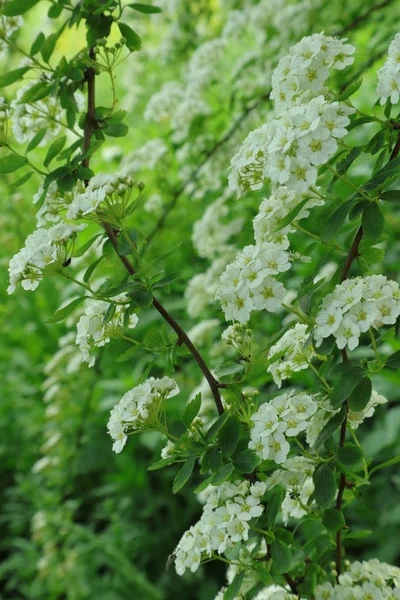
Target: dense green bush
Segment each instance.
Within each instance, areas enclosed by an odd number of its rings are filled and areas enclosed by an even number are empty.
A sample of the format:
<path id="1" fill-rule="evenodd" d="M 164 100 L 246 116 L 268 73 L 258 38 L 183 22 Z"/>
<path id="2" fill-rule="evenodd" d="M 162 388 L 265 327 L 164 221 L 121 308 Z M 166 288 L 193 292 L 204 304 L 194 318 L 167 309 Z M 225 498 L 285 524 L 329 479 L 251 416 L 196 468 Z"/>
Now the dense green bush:
<path id="1" fill-rule="evenodd" d="M 400 428 L 397 286 L 389 319 L 371 318 L 371 330 L 344 345 L 331 334 L 317 347 L 319 304 L 344 280 L 381 274 L 395 282 L 399 271 L 399 131 L 400 47 L 396 37 L 400 7 L 395 1 L 257 0 L 161 0 L 155 5 L 114 0 L 0 0 L 0 51 L 3 61 L 0 107 L 1 263 L 1 447 L 0 597 L 25 600 L 212 599 L 224 585 L 218 598 L 294 598 L 344 598 L 344 592 L 325 596 L 316 585 L 331 582 L 353 562 L 374 559 L 398 566 Z M 296 177 L 274 182 L 279 156 L 295 157 L 300 144 L 289 138 L 268 153 L 277 160 L 271 168 L 263 154 L 271 138 L 243 140 L 259 127 L 281 127 L 290 110 L 290 99 L 270 93 L 284 90 L 287 74 L 283 68 L 273 73 L 282 57 L 294 56 L 289 76 L 301 77 L 309 57 L 294 45 L 316 33 L 315 61 L 324 52 L 323 43 L 341 44 L 321 35 L 344 38 L 326 76 L 321 58 L 320 85 L 295 92 L 306 106 L 322 93 L 324 105 L 339 101 L 349 114 L 323 158 L 312 163 L 318 169 L 310 189 L 296 190 Z M 246 448 L 256 429 L 250 418 L 262 404 L 292 390 L 329 396 L 330 407 L 315 424 L 313 432 L 322 436 L 316 446 L 299 431 L 289 457 L 302 456 L 312 461 L 309 493 L 270 485 L 282 461 L 260 458 Z M 239 480 L 271 487 L 262 494 L 263 514 L 251 530 L 250 541 L 202 557 L 203 564 L 180 577 L 175 571 L 173 554 L 183 534 L 201 518 L 209 482 L 217 489 Z M 288 293 L 272 312 L 268 303 L 257 313 L 253 294 L 234 306 L 219 277 L 244 247 L 254 243 L 253 221 L 264 198 L 273 197 L 281 183 L 294 187 L 292 205 L 279 195 L 279 212 L 267 224 L 268 206 L 260 217 L 257 244 L 268 243 L 260 261 L 264 267 L 280 242 L 279 259 L 293 266 L 278 276 Z M 166 400 L 166 422 L 162 413 L 114 454 L 107 426 L 111 411 L 129 389 L 166 376 L 176 380 L 181 393 Z M 10 285 L 7 267 L 35 228 L 54 226 L 60 211 L 71 227 L 86 224 L 84 231 L 68 231 L 45 269 L 28 266 Z M 303 325 L 299 370 L 278 371 L 292 350 L 281 339 L 295 322 Z M 89 337 L 84 311 L 92 305 L 83 295 L 102 301 L 94 333 L 107 326 L 109 336 Z M 374 415 L 365 414 L 369 398 L 377 399 Z M 168 456 L 162 431 L 175 446 Z M 118 190 L 101 198 L 104 183 Z M 93 187 L 101 172 L 114 176 Z M 239 322 L 220 339 L 231 318 Z M 75 341 L 78 321 L 82 335 L 79 349 Z M 361 598 L 400 597 L 372 595 L 347 596 Z M 396 570 L 389 575 L 400 588 Z M 362 427 L 350 427 L 359 417 Z"/>

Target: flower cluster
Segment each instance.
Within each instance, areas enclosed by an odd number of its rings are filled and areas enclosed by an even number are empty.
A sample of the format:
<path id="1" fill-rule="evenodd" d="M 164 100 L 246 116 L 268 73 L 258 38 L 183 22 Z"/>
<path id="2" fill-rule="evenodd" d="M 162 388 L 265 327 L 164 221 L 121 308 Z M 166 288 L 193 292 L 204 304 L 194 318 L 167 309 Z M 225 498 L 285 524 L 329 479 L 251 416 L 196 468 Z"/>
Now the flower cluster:
<path id="1" fill-rule="evenodd" d="M 203 557 L 210 557 L 213 551 L 222 554 L 236 543 L 248 539 L 251 520 L 260 517 L 264 509 L 260 502 L 266 488 L 266 484 L 259 482 L 251 485 L 248 481 L 231 483 L 226 482 L 217 487 L 209 494 L 200 520 L 183 535 L 175 551 L 175 564 L 177 573 L 182 576 L 188 568 L 194 573 L 198 568 Z"/>
<path id="2" fill-rule="evenodd" d="M 211 258 L 226 249 L 226 244 L 230 237 L 239 233 L 242 228 L 244 219 L 241 216 L 230 220 L 229 223 L 224 223 L 224 218 L 229 214 L 229 209 L 226 203 L 226 199 L 223 197 L 210 204 L 204 212 L 201 219 L 194 224 L 192 238 L 193 245 L 196 249 L 199 256 L 203 258 Z"/>
<path id="3" fill-rule="evenodd" d="M 251 437 L 249 447 L 263 460 L 269 459 L 280 465 L 285 462 L 290 450 L 290 445 L 287 438 L 294 437 L 307 428 L 310 418 L 317 410 L 318 404 L 313 396 L 303 392 L 297 393 L 293 391 L 274 397 L 271 401 L 263 403 L 251 418 L 253 425 L 250 433 Z"/>
<path id="4" fill-rule="evenodd" d="M 309 217 L 309 209 L 315 206 L 323 205 L 324 201 L 312 191 L 308 191 L 302 194 L 296 192 L 290 189 L 286 186 L 280 186 L 273 190 L 269 197 L 263 200 L 259 208 L 259 212 L 253 221 L 255 239 L 257 243 L 269 241 L 282 245 L 286 250 L 289 246 L 287 234 L 295 228 L 294 222 L 293 222 L 281 228 L 281 221 L 299 204 L 309 198 L 297 215 L 295 221 Z"/>
<path id="5" fill-rule="evenodd" d="M 307 333 L 307 326 L 301 323 L 297 323 L 283 335 L 278 342 L 271 347 L 269 351 L 269 359 L 270 363 L 267 370 L 271 374 L 276 385 L 281 388 L 282 381 L 291 377 L 292 373 L 308 368 L 310 362 L 315 355 L 314 349 L 312 344 L 305 345 L 309 337 Z"/>
<path id="6" fill-rule="evenodd" d="M 52 264 L 56 267 L 60 266 L 67 260 L 77 233 L 87 226 L 81 225 L 77 226 L 64 223 L 59 223 L 50 228 L 41 228 L 37 229 L 26 238 L 25 246 L 15 255 L 10 259 L 9 268 L 10 285 L 7 290 L 9 294 L 13 293 L 18 282 L 20 282 L 24 290 L 35 290 L 43 277 L 45 268 Z"/>
<path id="7" fill-rule="evenodd" d="M 214 260 L 205 272 L 196 274 L 188 283 L 185 293 L 185 298 L 187 302 L 187 308 L 188 314 L 192 317 L 198 317 L 207 306 L 213 303 L 219 286 L 219 279 L 229 262 L 234 257 L 235 253 L 230 250 L 222 256 Z"/>
<path id="8" fill-rule="evenodd" d="M 44 183 L 42 183 L 37 192 L 33 197 L 33 203 L 39 205 L 39 209 L 36 214 L 38 226 L 42 226 L 49 222 L 56 222 L 61 219 L 61 215 L 60 211 L 71 203 L 73 198 L 73 192 L 61 192 L 58 188 L 57 184 L 54 180 L 46 188 Z M 84 187 L 85 186 L 77 184 L 78 186 L 75 190 L 75 194 L 79 188 L 83 193 Z"/>
<path id="9" fill-rule="evenodd" d="M 107 425 L 109 434 L 114 441 L 113 447 L 113 451 L 117 453 L 121 452 L 125 444 L 130 433 L 141 431 L 156 425 L 164 405 L 164 401 L 177 395 L 180 391 L 178 386 L 174 380 L 168 377 L 158 378 L 150 377 L 146 382 L 135 387 L 128 391 L 114 407 L 111 411 L 109 420 Z"/>
<path id="10" fill-rule="evenodd" d="M 107 319 L 107 313 L 110 307 L 110 303 L 100 300 L 90 300 L 85 310 L 84 315 L 78 321 L 77 328 L 76 343 L 79 347 L 83 360 L 89 364 L 89 368 L 93 366 L 95 362 L 95 357 L 90 354 L 93 348 L 103 346 L 109 342 L 111 338 L 116 338 L 121 336 L 125 327 L 132 328 L 136 327 L 138 320 L 137 314 L 133 313 L 126 319 L 126 309 L 129 304 L 129 300 L 125 295 L 121 295 L 114 298 L 115 302 L 120 302 L 114 305 L 115 309 L 114 313 Z"/>
<path id="11" fill-rule="evenodd" d="M 341 70 L 354 62 L 352 55 L 356 49 L 351 45 L 345 43 L 347 39 L 339 39 L 319 33 L 302 38 L 300 42 L 292 46 L 288 54 L 282 57 L 272 75 L 272 85 L 271 98 L 275 100 L 277 113 L 281 114 L 294 105 L 301 104 L 326 92 L 325 84 L 330 74 L 330 69 L 337 69 Z"/>
<path id="12" fill-rule="evenodd" d="M 372 327 L 377 328 L 387 324 L 394 324 L 400 314 L 400 289 L 398 283 L 381 275 L 372 275 L 364 278 L 360 277 L 349 279 L 336 286 L 334 291 L 324 298 L 316 318 L 316 326 L 314 333 L 317 347 L 321 345 L 323 339 L 333 335 L 336 339 L 336 343 L 339 349 L 347 348 L 352 351 L 358 346 L 360 335 Z"/>
<path id="13" fill-rule="evenodd" d="M 220 301 L 227 320 L 236 320 L 243 323 L 249 319 L 252 311 L 265 309 L 271 312 L 275 312 L 280 308 L 282 300 L 286 292 L 283 284 L 277 281 L 273 276 L 286 271 L 290 268 L 289 255 L 282 247 L 273 243 L 265 242 L 260 244 L 246 246 L 236 257 L 233 263 L 229 264 L 220 279 L 220 286 L 217 292 L 217 297 Z"/>
<path id="14" fill-rule="evenodd" d="M 252 341 L 251 337 L 252 331 L 248 327 L 247 323 L 234 323 L 234 325 L 230 326 L 222 333 L 221 338 L 224 343 L 232 347 L 239 352 L 241 359 L 250 362 L 252 357 Z"/>
<path id="15" fill-rule="evenodd" d="M 315 590 L 315 600 L 342 600 L 345 598 L 356 598 L 360 600 L 398 600 L 400 597 L 400 570 L 398 567 L 383 563 L 376 559 L 372 559 L 367 561 L 352 563 L 347 571 L 340 575 L 337 585 L 327 582 L 317 586 Z"/>
<path id="16" fill-rule="evenodd" d="M 79 188 L 68 208 L 67 217 L 73 219 L 81 218 L 90 216 L 92 218 L 96 212 L 98 213 L 102 204 L 101 209 L 105 212 L 111 207 L 116 214 L 122 209 L 122 214 L 125 210 L 135 183 L 134 179 L 128 175 L 116 175 L 97 173 L 90 181 L 89 185 L 85 188 Z"/>
<path id="17" fill-rule="evenodd" d="M 284 469 L 279 469 L 273 472 L 268 481 L 269 490 L 278 484 L 284 487 L 287 491 L 286 495 L 281 507 L 284 524 L 287 524 L 289 517 L 299 519 L 306 514 L 305 508 L 314 490 L 314 486 L 312 478 L 315 466 L 315 463 L 310 459 L 301 456 L 290 458 L 285 462 Z"/>
<path id="18" fill-rule="evenodd" d="M 349 116 L 356 110 L 340 102 L 327 102 L 323 96 L 318 96 L 307 103 L 294 106 L 286 111 L 284 115 L 269 122 L 249 134 L 236 154 L 232 159 L 229 180 L 230 189 L 236 192 L 239 198 L 243 192 L 261 188 L 265 180 L 269 180 L 274 186 L 285 185 L 301 195 L 315 185 L 318 173 L 318 167 L 326 163 L 337 151 L 337 140 L 343 138 L 347 133 L 346 126 L 350 123 Z"/>
<path id="19" fill-rule="evenodd" d="M 380 99 L 380 104 L 383 105 L 390 99 L 391 104 L 398 104 L 400 97 L 400 33 L 398 33 L 389 46 L 388 53 L 388 58 L 382 67 L 378 71 L 378 80 L 377 93 Z"/>
<path id="20" fill-rule="evenodd" d="M 41 100 L 35 101 L 34 98 L 26 101 L 26 96 L 30 91 L 39 82 L 35 81 L 25 86 L 17 91 L 16 97 L 11 104 L 11 111 L 12 129 L 16 140 L 20 143 L 26 143 L 32 140 L 35 135 L 42 129 L 46 129 L 46 134 L 41 141 L 39 145 L 44 146 L 55 136 L 59 134 L 61 130 L 63 121 L 65 121 L 65 110 L 61 108 L 57 97 L 50 95 Z M 79 92 L 75 92 L 74 97 L 80 110 L 83 110 L 85 101 L 83 95 Z"/>

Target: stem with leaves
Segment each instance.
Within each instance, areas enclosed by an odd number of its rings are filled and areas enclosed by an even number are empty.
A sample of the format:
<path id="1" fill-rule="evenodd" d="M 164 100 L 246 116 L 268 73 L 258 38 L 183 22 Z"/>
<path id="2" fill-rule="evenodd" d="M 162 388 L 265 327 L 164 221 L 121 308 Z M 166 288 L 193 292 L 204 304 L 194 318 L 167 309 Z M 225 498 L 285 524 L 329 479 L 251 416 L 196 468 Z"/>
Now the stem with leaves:
<path id="1" fill-rule="evenodd" d="M 152 304 L 159 313 L 175 332 L 177 334 L 179 343 L 185 345 L 198 365 L 209 385 L 219 414 L 221 415 L 224 411 L 219 389 L 221 385 L 214 377 L 203 358 L 184 330 L 162 304 L 153 296 Z M 95 124 L 95 79 L 96 75 L 94 67 L 90 66 L 86 71 L 87 92 L 88 96 L 87 103 L 87 114 L 84 132 L 83 150 L 86 155 L 82 163 L 84 167 L 89 167 L 90 157 L 87 153 L 89 152 L 90 148 L 93 131 Z M 135 275 L 135 270 L 127 257 L 119 253 L 117 233 L 109 223 L 102 223 L 103 228 L 113 247 L 116 253 L 129 275 Z M 89 57 L 93 62 L 95 59 L 95 52 L 92 47 L 89 52 Z"/>

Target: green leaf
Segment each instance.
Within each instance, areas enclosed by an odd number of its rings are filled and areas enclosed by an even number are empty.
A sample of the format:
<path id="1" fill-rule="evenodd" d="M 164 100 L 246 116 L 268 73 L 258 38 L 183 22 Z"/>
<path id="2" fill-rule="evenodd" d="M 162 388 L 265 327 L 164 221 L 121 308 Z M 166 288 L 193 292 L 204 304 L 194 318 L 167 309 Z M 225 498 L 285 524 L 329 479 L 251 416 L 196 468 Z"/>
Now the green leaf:
<path id="1" fill-rule="evenodd" d="M 370 476 L 377 471 L 384 468 L 400 463 L 400 456 L 398 456 L 390 459 L 376 466 L 370 470 L 369 474 Z"/>
<path id="2" fill-rule="evenodd" d="M 126 136 L 129 130 L 129 126 L 121 122 L 108 122 L 104 128 L 103 130 L 105 134 L 111 137 L 122 137 Z"/>
<path id="3" fill-rule="evenodd" d="M 323 525 L 329 530 L 335 532 L 341 530 L 345 525 L 345 521 L 343 513 L 337 509 L 334 508 L 330 509 L 326 509 L 323 516 L 322 521 Z"/>
<path id="4" fill-rule="evenodd" d="M 220 429 L 218 433 L 218 440 L 221 451 L 224 455 L 231 456 L 235 450 L 238 444 L 240 436 L 240 423 L 239 419 L 235 416 L 230 416 Z"/>
<path id="5" fill-rule="evenodd" d="M 44 160 L 44 166 L 47 168 L 53 159 L 60 153 L 64 146 L 66 142 L 66 136 L 61 136 L 61 137 L 55 140 L 50 146 L 47 152 L 46 156 Z"/>
<path id="6" fill-rule="evenodd" d="M 243 366 L 240 364 L 232 362 L 227 362 L 215 368 L 214 373 L 215 371 L 215 376 L 219 379 L 223 377 L 224 377 L 238 373 L 241 373 L 243 370 Z"/>
<path id="7" fill-rule="evenodd" d="M 47 129 L 40 129 L 35 135 L 29 143 L 26 150 L 25 154 L 27 154 L 38 146 L 44 138 L 47 132 Z"/>
<path id="8" fill-rule="evenodd" d="M 315 488 L 314 493 L 315 499 L 318 505 L 322 507 L 329 506 L 335 498 L 337 489 L 335 475 L 332 469 L 327 464 L 323 464 L 318 466 L 313 475 L 313 480 Z"/>
<path id="9" fill-rule="evenodd" d="M 34 173 L 33 171 L 26 173 L 16 181 L 12 182 L 9 187 L 10 187 L 10 189 L 14 190 L 21 186 L 25 183 L 31 178 Z"/>
<path id="10" fill-rule="evenodd" d="M 360 87 L 362 83 L 362 79 L 358 79 L 360 80 L 355 81 L 345 88 L 344 92 L 340 95 L 338 99 L 339 101 L 343 101 L 345 100 L 354 94 Z"/>
<path id="11" fill-rule="evenodd" d="M 338 162 L 336 166 L 336 170 L 337 174 L 342 175 L 347 172 L 347 171 L 355 160 L 356 160 L 363 150 L 363 146 L 355 146 L 346 154 L 345 158 Z M 330 192 L 335 184 L 339 179 L 335 174 L 332 179 L 327 189 L 328 192 Z"/>
<path id="12" fill-rule="evenodd" d="M 265 513 L 267 520 L 268 527 L 272 527 L 274 525 L 279 512 L 286 494 L 286 489 L 282 486 L 278 484 L 268 491 L 265 497 L 265 502 L 262 502 L 266 505 L 266 509 Z"/>
<path id="13" fill-rule="evenodd" d="M 59 38 L 65 29 L 66 23 L 64 23 L 58 30 L 47 37 L 42 44 L 40 50 L 41 55 L 44 61 L 48 63 L 55 48 L 57 42 Z"/>
<path id="14" fill-rule="evenodd" d="M 43 32 L 39 32 L 39 33 L 35 39 L 31 47 L 29 54 L 31 57 L 35 56 L 40 50 L 41 47 L 45 39 L 45 34 L 44 36 Z"/>
<path id="15" fill-rule="evenodd" d="M 206 434 L 205 441 L 208 442 L 216 436 L 219 430 L 225 422 L 229 417 L 229 413 L 225 412 L 211 425 Z"/>
<path id="16" fill-rule="evenodd" d="M 376 173 L 363 187 L 364 191 L 371 191 L 379 187 L 384 186 L 387 182 L 397 178 L 400 176 L 399 167 L 400 169 L 400 157 L 396 157 L 388 162 L 385 166 Z"/>
<path id="17" fill-rule="evenodd" d="M 70 174 L 57 180 L 57 186 L 60 191 L 65 192 L 71 192 L 74 187 L 77 181 L 76 176 Z"/>
<path id="18" fill-rule="evenodd" d="M 399 202 L 400 200 L 400 190 L 390 190 L 383 192 L 380 196 L 380 200 L 392 202 Z"/>
<path id="19" fill-rule="evenodd" d="M 174 463 L 176 459 L 171 457 L 163 459 L 162 459 L 151 465 L 146 469 L 149 471 L 153 471 L 161 469 Z"/>
<path id="20" fill-rule="evenodd" d="M 36 5 L 40 0 L 8 0 L 2 8 L 2 11 L 5 16 L 15 16 L 22 15 Z"/>
<path id="21" fill-rule="evenodd" d="M 10 154 L 6 156 L 1 158 L 0 159 L 0 173 L 11 173 L 17 170 L 26 165 L 28 161 L 26 157 L 15 154 Z"/>
<path id="22" fill-rule="evenodd" d="M 273 563 L 275 567 L 279 573 L 286 573 L 289 569 L 291 561 L 291 553 L 290 549 L 283 541 L 279 539 L 275 539 L 271 546 L 271 555 Z"/>
<path id="23" fill-rule="evenodd" d="M 224 593 L 223 600 L 235 600 L 240 591 L 245 575 L 245 570 L 236 575 L 231 583 Z"/>
<path id="24" fill-rule="evenodd" d="M 340 412 L 333 416 L 326 424 L 317 438 L 315 444 L 315 448 L 318 450 L 333 433 L 339 428 L 346 416 L 347 412 L 346 408 L 347 407 L 343 406 Z"/>
<path id="25" fill-rule="evenodd" d="M 182 420 L 176 419 L 175 419 L 168 424 L 168 430 L 173 436 L 178 438 L 185 434 L 186 430 L 186 428 L 185 424 Z"/>
<path id="26" fill-rule="evenodd" d="M 101 256 L 87 268 L 84 274 L 83 278 L 84 282 L 89 283 L 90 279 L 99 263 L 103 260 L 104 256 Z"/>
<path id="27" fill-rule="evenodd" d="M 233 458 L 233 463 L 237 471 L 242 474 L 249 474 L 253 472 L 258 465 L 260 461 L 257 455 L 253 452 L 248 449 L 237 453 Z"/>
<path id="28" fill-rule="evenodd" d="M 133 52 L 133 51 L 137 51 L 141 49 L 142 44 L 140 36 L 136 32 L 132 30 L 130 26 L 124 23 L 118 23 L 119 28 L 122 36 L 126 39 L 126 44 L 129 50 Z"/>
<path id="29" fill-rule="evenodd" d="M 234 467 L 232 463 L 227 463 L 220 469 L 214 474 L 211 480 L 211 484 L 215 486 L 219 485 L 227 479 L 232 473 L 234 471 Z"/>
<path id="30" fill-rule="evenodd" d="M 283 219 L 279 221 L 279 224 L 275 227 L 274 232 L 278 232 L 279 231 L 291 223 L 297 216 L 310 199 L 309 197 L 308 197 L 304 199 L 291 210 Z"/>
<path id="31" fill-rule="evenodd" d="M 135 248 L 137 244 L 138 236 L 138 230 L 132 227 L 128 227 L 123 233 L 121 233 L 118 239 L 118 244 L 117 248 L 120 255 L 126 256 L 132 253 L 132 246 Z"/>
<path id="32" fill-rule="evenodd" d="M 19 101 L 21 104 L 31 102 L 35 102 L 42 99 L 47 96 L 53 91 L 55 87 L 53 83 L 47 83 L 44 81 L 39 81 L 39 82 L 30 87 L 26 90 L 22 96 Z"/>
<path id="33" fill-rule="evenodd" d="M 202 399 L 200 391 L 195 397 L 195 398 L 190 401 L 185 408 L 182 420 L 187 428 L 188 428 L 199 412 L 201 407 L 201 401 Z"/>
<path id="34" fill-rule="evenodd" d="M 370 202 L 365 208 L 363 212 L 362 221 L 362 225 L 365 236 L 370 239 L 374 241 L 378 240 L 381 236 L 384 230 L 385 222 L 384 216 L 379 204 L 375 202 Z"/>
<path id="35" fill-rule="evenodd" d="M 160 7 L 141 3 L 132 3 L 128 4 L 128 6 L 133 9 L 145 14 L 150 14 L 161 13 L 162 9 Z"/>
<path id="36" fill-rule="evenodd" d="M 184 487 L 187 482 L 191 476 L 195 465 L 196 457 L 189 457 L 183 465 L 174 480 L 172 490 L 174 494 Z"/>
<path id="37" fill-rule="evenodd" d="M 355 199 L 351 199 L 346 202 L 342 205 L 330 216 L 327 224 L 322 230 L 320 236 L 322 241 L 330 241 L 339 231 L 341 227 L 346 219 L 349 212 L 355 202 Z"/>
<path id="38" fill-rule="evenodd" d="M 385 363 L 385 366 L 391 369 L 396 369 L 400 368 L 400 350 L 398 350 L 398 351 L 388 357 Z"/>
<path id="39" fill-rule="evenodd" d="M 351 366 L 345 370 L 344 375 L 336 382 L 334 387 L 330 394 L 330 400 L 333 407 L 337 408 L 347 400 L 356 387 L 364 377 L 365 371 L 358 366 Z"/>
<path id="40" fill-rule="evenodd" d="M 351 467 L 359 464 L 362 460 L 364 455 L 362 449 L 355 445 L 347 442 L 344 446 L 339 448 L 337 454 L 337 458 L 340 463 L 347 467 Z"/>
<path id="41" fill-rule="evenodd" d="M 49 323 L 55 323 L 60 321 L 64 319 L 78 306 L 88 297 L 86 296 L 82 296 L 75 299 L 65 306 L 55 312 L 51 318 L 46 321 Z"/>
<path id="42" fill-rule="evenodd" d="M 348 399 L 351 410 L 358 412 L 363 410 L 367 405 L 371 397 L 372 391 L 372 385 L 371 381 L 368 376 L 364 376 L 362 380 L 359 382 L 350 395 Z"/>
<path id="43" fill-rule="evenodd" d="M 0 87 L 5 87 L 13 83 L 18 80 L 22 79 L 23 75 L 28 71 L 30 70 L 30 67 L 21 67 L 11 71 L 8 71 L 0 76 Z"/>
<path id="44" fill-rule="evenodd" d="M 140 347 L 139 343 L 138 345 L 133 345 L 130 347 L 123 353 L 117 358 L 117 362 L 125 362 L 129 360 L 136 354 Z"/>

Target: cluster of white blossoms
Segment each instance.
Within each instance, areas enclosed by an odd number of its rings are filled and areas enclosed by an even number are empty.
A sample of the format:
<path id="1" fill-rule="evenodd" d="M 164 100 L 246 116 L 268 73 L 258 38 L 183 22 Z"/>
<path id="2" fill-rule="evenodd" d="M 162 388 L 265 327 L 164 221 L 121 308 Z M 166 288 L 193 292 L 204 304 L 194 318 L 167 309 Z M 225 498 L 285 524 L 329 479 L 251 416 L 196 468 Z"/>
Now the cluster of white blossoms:
<path id="1" fill-rule="evenodd" d="M 260 189 L 265 180 L 269 180 L 274 186 L 285 185 L 297 193 L 297 198 L 316 184 L 318 167 L 326 163 L 335 153 L 338 147 L 337 140 L 343 138 L 347 133 L 346 127 L 350 122 L 349 116 L 356 110 L 340 102 L 328 102 L 322 95 L 312 99 L 306 104 L 297 105 L 290 108 L 281 116 L 267 123 L 247 136 L 238 152 L 231 160 L 231 171 L 229 177 L 230 190 L 236 191 L 238 198 L 247 190 Z"/>
<path id="2" fill-rule="evenodd" d="M 11 115 L 12 129 L 16 140 L 20 143 L 25 143 L 30 142 L 33 138 L 41 129 L 45 129 L 46 133 L 38 146 L 44 146 L 55 136 L 59 134 L 62 128 L 62 123 L 65 122 L 65 110 L 61 108 L 57 97 L 50 95 L 38 101 L 33 100 L 25 101 L 24 97 L 29 90 L 39 82 L 33 81 L 18 90 L 15 98 L 11 104 Z M 83 111 L 85 104 L 84 96 L 79 92 L 75 92 L 74 97 L 78 105 L 79 111 Z"/>
<path id="3" fill-rule="evenodd" d="M 61 222 L 49 228 L 41 228 L 37 229 L 27 237 L 24 247 L 16 254 L 11 259 L 9 263 L 9 272 L 10 284 L 7 290 L 9 294 L 13 293 L 18 282 L 20 282 L 24 290 L 35 290 L 43 277 L 45 268 L 52 264 L 56 268 L 62 265 L 68 258 L 78 231 L 82 231 L 87 225 L 72 225 Z"/>
<path id="4" fill-rule="evenodd" d="M 274 276 L 290 269 L 290 256 L 282 247 L 273 243 L 265 242 L 260 244 L 246 246 L 236 257 L 233 263 L 229 264 L 220 279 L 220 286 L 217 292 L 216 296 L 220 301 L 227 320 L 235 320 L 242 323 L 249 320 L 252 311 L 265 309 L 272 313 L 279 310 L 286 291 L 282 283 L 278 282 Z"/>
<path id="5" fill-rule="evenodd" d="M 61 210 L 70 204 L 73 198 L 73 192 L 61 192 L 58 188 L 57 183 L 53 180 L 46 188 L 43 182 L 37 192 L 33 197 L 33 204 L 39 204 L 39 209 L 36 214 L 37 222 L 39 227 L 44 225 L 49 222 L 58 222 L 61 218 Z M 75 189 L 76 194 L 78 189 L 82 191 L 84 190 L 84 185 L 78 183 Z"/>
<path id="6" fill-rule="evenodd" d="M 349 279 L 336 286 L 334 291 L 324 298 L 316 318 L 316 326 L 314 332 L 317 347 L 321 345 L 323 339 L 333 335 L 336 339 L 336 343 L 339 349 L 347 348 L 352 351 L 358 346 L 360 335 L 366 332 L 371 328 L 378 328 L 382 326 L 395 323 L 400 313 L 400 289 L 398 283 L 381 275 L 372 275 L 364 278 L 360 277 Z"/>
<path id="7" fill-rule="evenodd" d="M 314 490 L 314 484 L 312 478 L 316 463 L 310 459 L 300 456 L 287 459 L 284 465 L 284 469 L 278 469 L 272 473 L 267 482 L 269 490 L 278 484 L 284 487 L 287 491 L 286 495 L 281 507 L 284 524 L 287 524 L 289 517 L 300 519 L 306 514 L 305 508 Z"/>
<path id="8" fill-rule="evenodd" d="M 235 323 L 222 332 L 221 339 L 225 344 L 232 347 L 239 352 L 243 360 L 250 361 L 252 356 L 252 338 L 251 340 L 252 331 L 248 327 L 247 323 Z"/>
<path id="9" fill-rule="evenodd" d="M 97 173 L 90 181 L 87 187 L 78 187 L 77 192 L 68 207 L 67 217 L 73 219 L 81 218 L 90 216 L 92 218 L 97 211 L 101 208 L 105 211 L 110 207 L 117 211 L 119 206 L 125 208 L 128 202 L 135 183 L 134 179 L 128 175 L 116 175 Z"/>
<path id="10" fill-rule="evenodd" d="M 233 483 L 225 482 L 208 495 L 200 520 L 184 534 L 175 550 L 175 565 L 177 573 L 182 576 L 188 568 L 192 573 L 197 570 L 202 559 L 212 556 L 213 551 L 222 554 L 236 543 L 248 540 L 251 520 L 261 516 L 264 509 L 260 501 L 266 489 L 266 485 L 260 481 L 252 485 L 247 481 Z"/>
<path id="11" fill-rule="evenodd" d="M 318 33 L 303 38 L 291 48 L 288 54 L 281 58 L 272 76 L 272 85 L 271 98 L 275 100 L 277 114 L 281 114 L 291 107 L 306 102 L 310 99 L 326 93 L 325 83 L 329 77 L 330 69 L 337 69 L 341 70 L 355 62 L 352 56 L 355 50 L 354 46 L 346 43 L 346 39 L 339 39 Z"/>
<path id="12" fill-rule="evenodd" d="M 5 16 L 3 13 L 3 0 L 0 3 L 0 58 L 3 59 L 6 54 L 8 49 L 8 45 L 7 40 L 11 38 L 22 26 L 24 22 L 22 16 Z"/>
<path id="13" fill-rule="evenodd" d="M 138 173 L 144 170 L 149 171 L 154 170 L 159 164 L 161 160 L 168 150 L 167 144 L 161 139 L 156 138 L 148 141 L 144 144 L 126 155 L 122 160 L 120 166 L 121 171 L 125 173 Z"/>
<path id="14" fill-rule="evenodd" d="M 289 379 L 293 373 L 308 368 L 310 362 L 315 355 L 315 352 L 312 344 L 305 345 L 310 336 L 307 333 L 307 325 L 299 323 L 297 323 L 283 335 L 278 342 L 271 347 L 268 354 L 269 359 L 274 361 L 268 367 L 267 371 L 271 374 L 276 385 L 280 388 L 283 380 Z M 273 358 L 276 354 L 276 359 Z"/>
<path id="15" fill-rule="evenodd" d="M 203 258 L 212 258 L 218 253 L 225 251 L 229 238 L 237 234 L 241 231 L 244 221 L 243 216 L 228 220 L 227 224 L 224 220 L 229 214 L 229 209 L 226 203 L 226 198 L 222 197 L 211 204 L 205 211 L 200 220 L 196 221 L 193 228 L 192 239 L 193 244 L 199 256 Z"/>
<path id="16" fill-rule="evenodd" d="M 399 104 L 400 94 L 400 33 L 398 33 L 389 46 L 388 51 L 388 58 L 382 67 L 377 71 L 378 77 L 377 95 L 379 96 L 381 105 L 385 104 L 389 98 L 392 105 Z"/>
<path id="17" fill-rule="evenodd" d="M 93 348 L 103 346 L 109 342 L 111 338 L 115 338 L 119 337 L 123 334 L 124 328 L 135 328 L 138 322 L 138 316 L 132 312 L 126 320 L 126 309 L 129 304 L 129 299 L 124 295 L 119 295 L 114 298 L 115 302 L 121 303 L 115 305 L 115 310 L 111 317 L 107 319 L 107 312 L 110 307 L 110 303 L 100 300 L 90 300 L 85 309 L 85 313 L 80 318 L 77 324 L 77 328 L 76 343 L 79 347 L 83 360 L 89 364 L 89 368 L 93 366 L 95 362 L 95 358 L 91 353 Z"/>
<path id="18" fill-rule="evenodd" d="M 332 584 L 328 582 L 318 585 L 315 589 L 315 600 L 341 600 L 345 599 L 370 600 L 400 600 L 400 568 L 381 562 L 375 558 L 370 560 L 361 562 L 358 561 L 351 564 L 349 569 L 340 575 L 337 584 Z"/>
<path id="19" fill-rule="evenodd" d="M 302 194 L 297 193 L 286 186 L 280 186 L 273 190 L 269 197 L 264 199 L 259 208 L 259 211 L 253 221 L 254 235 L 257 243 L 269 241 L 279 244 L 286 249 L 289 247 L 289 241 L 286 235 L 295 228 L 295 222 L 309 216 L 309 209 L 315 206 L 323 205 L 324 201 L 312 191 L 308 191 Z M 281 228 L 280 225 L 283 219 L 299 204 L 307 198 L 309 198 L 296 217 L 295 221 Z"/>
<path id="20" fill-rule="evenodd" d="M 109 434 L 114 441 L 112 450 L 117 453 L 121 452 L 125 444 L 130 433 L 142 431 L 157 424 L 160 414 L 163 409 L 165 400 L 176 396 L 180 391 L 176 382 L 169 377 L 157 378 L 150 377 L 146 382 L 135 387 L 128 391 L 114 407 L 111 411 L 109 420 L 107 425 Z"/>
<path id="21" fill-rule="evenodd" d="M 276 397 L 269 401 L 262 404 L 252 416 L 253 425 L 250 434 L 251 438 L 248 446 L 263 460 L 273 460 L 277 465 L 285 462 L 290 450 L 290 445 L 287 438 L 295 437 L 301 432 L 306 430 L 311 418 L 317 410 L 318 406 L 315 396 L 302 392 L 297 393 L 292 391 Z"/>

